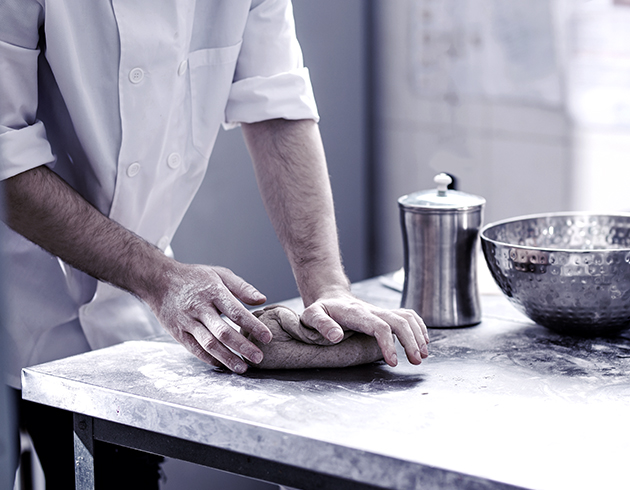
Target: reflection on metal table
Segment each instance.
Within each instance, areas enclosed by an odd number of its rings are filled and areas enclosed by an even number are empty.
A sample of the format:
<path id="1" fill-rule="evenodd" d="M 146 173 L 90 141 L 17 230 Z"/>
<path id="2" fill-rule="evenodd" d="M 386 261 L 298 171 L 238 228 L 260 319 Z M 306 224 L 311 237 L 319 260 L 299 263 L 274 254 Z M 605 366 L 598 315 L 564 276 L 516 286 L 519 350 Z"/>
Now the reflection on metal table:
<path id="1" fill-rule="evenodd" d="M 630 337 L 627 333 L 611 339 L 581 339 L 560 336 L 527 320 L 500 295 L 482 295 L 483 323 L 470 328 L 431 330 L 430 357 L 419 366 L 410 365 L 399 351 L 399 367 L 376 364 L 344 369 L 292 371 L 251 371 L 242 376 L 219 371 L 207 366 L 167 337 L 131 342 L 23 370 L 23 395 L 26 399 L 75 412 L 76 468 L 83 488 L 93 488 L 93 459 L 91 451 L 94 438 L 299 488 L 486 489 L 601 489 L 628 488 L 626 463 L 630 450 Z M 356 295 L 383 307 L 398 308 L 400 293 L 386 287 L 376 278 L 353 285 Z M 299 310 L 299 300 L 284 303 Z"/>

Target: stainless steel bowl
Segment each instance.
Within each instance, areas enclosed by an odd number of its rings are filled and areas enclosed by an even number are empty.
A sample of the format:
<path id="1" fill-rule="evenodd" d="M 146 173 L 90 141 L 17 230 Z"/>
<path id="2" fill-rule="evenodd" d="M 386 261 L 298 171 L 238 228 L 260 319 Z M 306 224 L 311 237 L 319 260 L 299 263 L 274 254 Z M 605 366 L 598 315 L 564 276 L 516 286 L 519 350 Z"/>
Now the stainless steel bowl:
<path id="1" fill-rule="evenodd" d="M 519 217 L 486 225 L 481 231 L 481 242 L 485 258 L 495 281 L 511 302 L 535 322 L 560 333 L 587 336 L 610 335 L 630 327 L 630 215 L 610 215 L 575 213 L 553 213 Z"/>

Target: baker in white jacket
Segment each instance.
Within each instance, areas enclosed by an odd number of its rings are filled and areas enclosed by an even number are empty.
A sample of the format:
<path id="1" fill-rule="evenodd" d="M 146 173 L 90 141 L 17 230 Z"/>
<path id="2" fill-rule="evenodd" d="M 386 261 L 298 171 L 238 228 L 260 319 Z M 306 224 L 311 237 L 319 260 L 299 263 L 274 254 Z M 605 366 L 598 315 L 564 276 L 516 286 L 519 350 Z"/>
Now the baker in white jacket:
<path id="1" fill-rule="evenodd" d="M 397 365 L 394 335 L 400 340 L 411 363 L 418 364 L 427 354 L 427 332 L 421 319 L 410 310 L 385 311 L 352 297 L 340 258 L 328 173 L 317 124 L 318 116 L 309 78 L 295 34 L 290 0 L 5 0 L 0 3 L 0 175 L 8 201 L 2 250 L 6 258 L 10 383 L 17 390 L 22 367 L 160 333 L 165 329 L 202 361 L 242 373 L 248 368 L 243 358 L 259 363 L 263 352 L 221 318 L 223 314 L 261 342 L 270 342 L 272 333 L 244 307 L 265 302 L 264 294 L 225 268 L 180 263 L 173 259 L 169 244 L 204 175 L 219 127 L 241 125 L 267 211 L 291 264 L 306 309 L 301 319 L 333 342 L 341 339 L 345 328 L 375 336 L 388 364 Z M 38 415 L 24 416 L 25 427 Z M 48 478 L 51 465 L 42 460 Z"/>

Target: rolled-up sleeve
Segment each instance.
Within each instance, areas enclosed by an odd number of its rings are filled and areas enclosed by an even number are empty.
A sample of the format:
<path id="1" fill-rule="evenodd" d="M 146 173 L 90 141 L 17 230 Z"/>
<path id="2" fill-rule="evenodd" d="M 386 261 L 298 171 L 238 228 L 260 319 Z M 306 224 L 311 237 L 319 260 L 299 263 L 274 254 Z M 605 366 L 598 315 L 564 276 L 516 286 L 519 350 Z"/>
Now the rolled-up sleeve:
<path id="1" fill-rule="evenodd" d="M 319 119 L 308 69 L 303 66 L 302 52 L 296 37 L 292 6 L 290 0 L 264 0 L 254 3 L 246 25 L 233 83 L 226 108 L 226 120 L 224 125 L 229 128 L 241 122 L 249 123 L 277 118 L 294 119 Z"/>
<path id="2" fill-rule="evenodd" d="M 35 167 L 54 162 L 54 157 L 42 122 L 36 119 L 38 100 L 38 82 L 37 78 L 39 49 L 37 47 L 38 31 L 42 16 L 41 7 L 37 2 L 26 0 L 0 2 L 0 89 L 0 181 Z"/>

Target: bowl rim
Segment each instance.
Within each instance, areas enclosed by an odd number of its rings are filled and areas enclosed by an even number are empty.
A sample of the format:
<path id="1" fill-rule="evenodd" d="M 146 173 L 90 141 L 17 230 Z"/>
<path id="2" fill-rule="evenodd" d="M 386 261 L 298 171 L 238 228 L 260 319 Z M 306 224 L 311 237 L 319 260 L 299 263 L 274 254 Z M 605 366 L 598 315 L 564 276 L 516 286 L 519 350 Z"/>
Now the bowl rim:
<path id="1" fill-rule="evenodd" d="M 601 212 L 565 211 L 563 212 L 557 212 L 539 213 L 517 216 L 500 220 L 484 225 L 480 231 L 480 236 L 481 240 L 504 246 L 513 247 L 527 250 L 538 251 L 577 253 L 618 252 L 630 252 L 630 247 L 602 248 L 582 249 L 539 247 L 515 244 L 490 238 L 484 234 L 491 228 L 515 222 L 533 219 L 560 217 L 588 217 L 592 216 L 621 217 L 630 219 L 630 212 L 617 212 L 611 213 Z"/>

